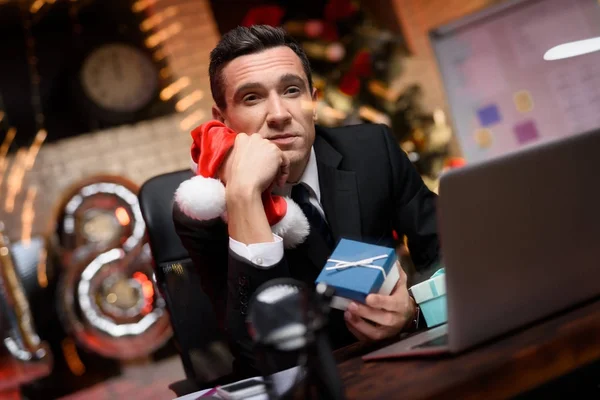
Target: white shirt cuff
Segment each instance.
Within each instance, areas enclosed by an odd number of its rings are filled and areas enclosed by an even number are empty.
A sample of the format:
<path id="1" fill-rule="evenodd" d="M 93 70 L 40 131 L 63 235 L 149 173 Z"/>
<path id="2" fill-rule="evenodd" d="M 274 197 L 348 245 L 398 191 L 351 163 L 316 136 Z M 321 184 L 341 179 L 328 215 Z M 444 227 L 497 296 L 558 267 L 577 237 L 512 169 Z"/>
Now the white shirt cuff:
<path id="1" fill-rule="evenodd" d="M 230 237 L 229 240 L 229 247 L 235 254 L 251 262 L 256 266 L 260 268 L 267 268 L 276 264 L 282 260 L 284 253 L 282 238 L 277 235 L 273 234 L 274 241 L 272 242 L 259 243 L 247 245 L 237 241 Z"/>

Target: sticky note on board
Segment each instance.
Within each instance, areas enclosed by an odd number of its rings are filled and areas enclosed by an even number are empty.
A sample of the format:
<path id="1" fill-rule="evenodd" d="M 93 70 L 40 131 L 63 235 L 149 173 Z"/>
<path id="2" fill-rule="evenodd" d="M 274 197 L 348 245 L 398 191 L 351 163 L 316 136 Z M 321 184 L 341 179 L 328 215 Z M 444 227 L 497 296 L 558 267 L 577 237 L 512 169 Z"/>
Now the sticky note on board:
<path id="1" fill-rule="evenodd" d="M 502 119 L 497 105 L 493 104 L 477 109 L 477 113 L 481 127 L 487 127 L 499 123 Z"/>
<path id="2" fill-rule="evenodd" d="M 493 137 L 492 133 L 489 129 L 485 128 L 484 128 L 476 130 L 474 137 L 475 141 L 480 148 L 490 148 L 493 142 Z"/>
<path id="3" fill-rule="evenodd" d="M 532 111 L 534 106 L 533 98 L 530 92 L 526 90 L 522 90 L 515 93 L 513 99 L 516 109 L 521 113 L 526 113 Z"/>
<path id="4" fill-rule="evenodd" d="M 534 121 L 530 120 L 530 121 L 523 122 L 516 125 L 513 129 L 519 144 L 525 144 L 539 138 L 539 133 L 536 125 Z"/>

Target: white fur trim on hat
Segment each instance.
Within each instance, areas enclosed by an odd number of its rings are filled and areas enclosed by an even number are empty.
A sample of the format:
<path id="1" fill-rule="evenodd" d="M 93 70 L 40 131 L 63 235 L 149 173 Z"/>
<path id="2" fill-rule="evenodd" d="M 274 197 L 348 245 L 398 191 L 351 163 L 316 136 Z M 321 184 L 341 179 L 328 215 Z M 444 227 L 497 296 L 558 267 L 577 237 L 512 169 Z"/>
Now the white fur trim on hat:
<path id="1" fill-rule="evenodd" d="M 287 204 L 287 210 L 286 214 L 281 221 L 271 227 L 272 232 L 283 238 L 283 243 L 285 248 L 293 248 L 304 242 L 310 231 L 310 226 L 305 215 L 301 209 L 291 198 L 285 197 Z"/>
<path id="2" fill-rule="evenodd" d="M 219 217 L 226 211 L 226 200 L 225 187 L 219 179 L 208 178 L 198 175 L 187 180 L 181 183 L 175 193 L 174 199 L 177 204 L 183 213 L 189 217 L 196 220 L 211 220 Z"/>

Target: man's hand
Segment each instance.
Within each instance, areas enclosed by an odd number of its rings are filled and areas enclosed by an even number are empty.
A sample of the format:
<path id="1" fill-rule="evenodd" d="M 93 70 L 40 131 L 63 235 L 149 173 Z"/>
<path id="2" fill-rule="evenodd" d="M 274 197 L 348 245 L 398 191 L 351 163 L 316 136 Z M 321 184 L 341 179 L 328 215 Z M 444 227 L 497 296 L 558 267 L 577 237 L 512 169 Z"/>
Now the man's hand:
<path id="1" fill-rule="evenodd" d="M 289 174 L 290 163 L 286 156 L 276 145 L 256 134 L 250 135 L 239 133 L 236 137 L 233 148 L 221 168 L 220 177 L 226 184 L 226 200 L 228 223 L 229 236 L 240 243 L 248 244 L 273 242 L 273 236 L 264 209 L 261 194 L 275 184 L 284 184 Z"/>
<path id="2" fill-rule="evenodd" d="M 274 184 L 283 185 L 288 179 L 290 164 L 284 153 L 273 143 L 257 134 L 249 135 L 241 133 L 236 136 L 234 145 L 222 168 L 221 178 L 232 191 L 242 190 L 249 191 L 254 191 L 260 194 Z"/>
<path id="3" fill-rule="evenodd" d="M 407 276 L 397 261 L 396 265 L 399 270 L 400 277 L 395 287 L 390 295 L 369 294 L 366 299 L 366 305 L 354 302 L 351 303 L 344 315 L 348 329 L 361 341 L 374 340 L 381 340 L 395 335 L 401 332 L 404 327 L 413 321 L 416 310 L 415 305 L 409 295 L 407 287 Z"/>

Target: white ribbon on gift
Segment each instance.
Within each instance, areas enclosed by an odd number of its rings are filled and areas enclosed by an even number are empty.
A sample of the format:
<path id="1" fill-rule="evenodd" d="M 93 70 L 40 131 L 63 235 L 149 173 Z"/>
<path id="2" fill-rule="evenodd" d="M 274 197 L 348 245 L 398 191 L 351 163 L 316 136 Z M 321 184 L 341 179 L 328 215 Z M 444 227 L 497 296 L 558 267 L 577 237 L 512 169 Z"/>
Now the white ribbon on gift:
<path id="1" fill-rule="evenodd" d="M 327 261 L 336 263 L 336 265 L 327 267 L 324 269 L 329 270 L 335 270 L 348 268 L 353 267 L 362 267 L 376 269 L 380 270 L 382 272 L 384 280 L 388 277 L 387 276 L 385 269 L 381 266 L 371 264 L 376 260 L 388 258 L 388 255 L 381 255 L 373 257 L 356 261 L 345 261 L 332 259 L 328 259 Z"/>

